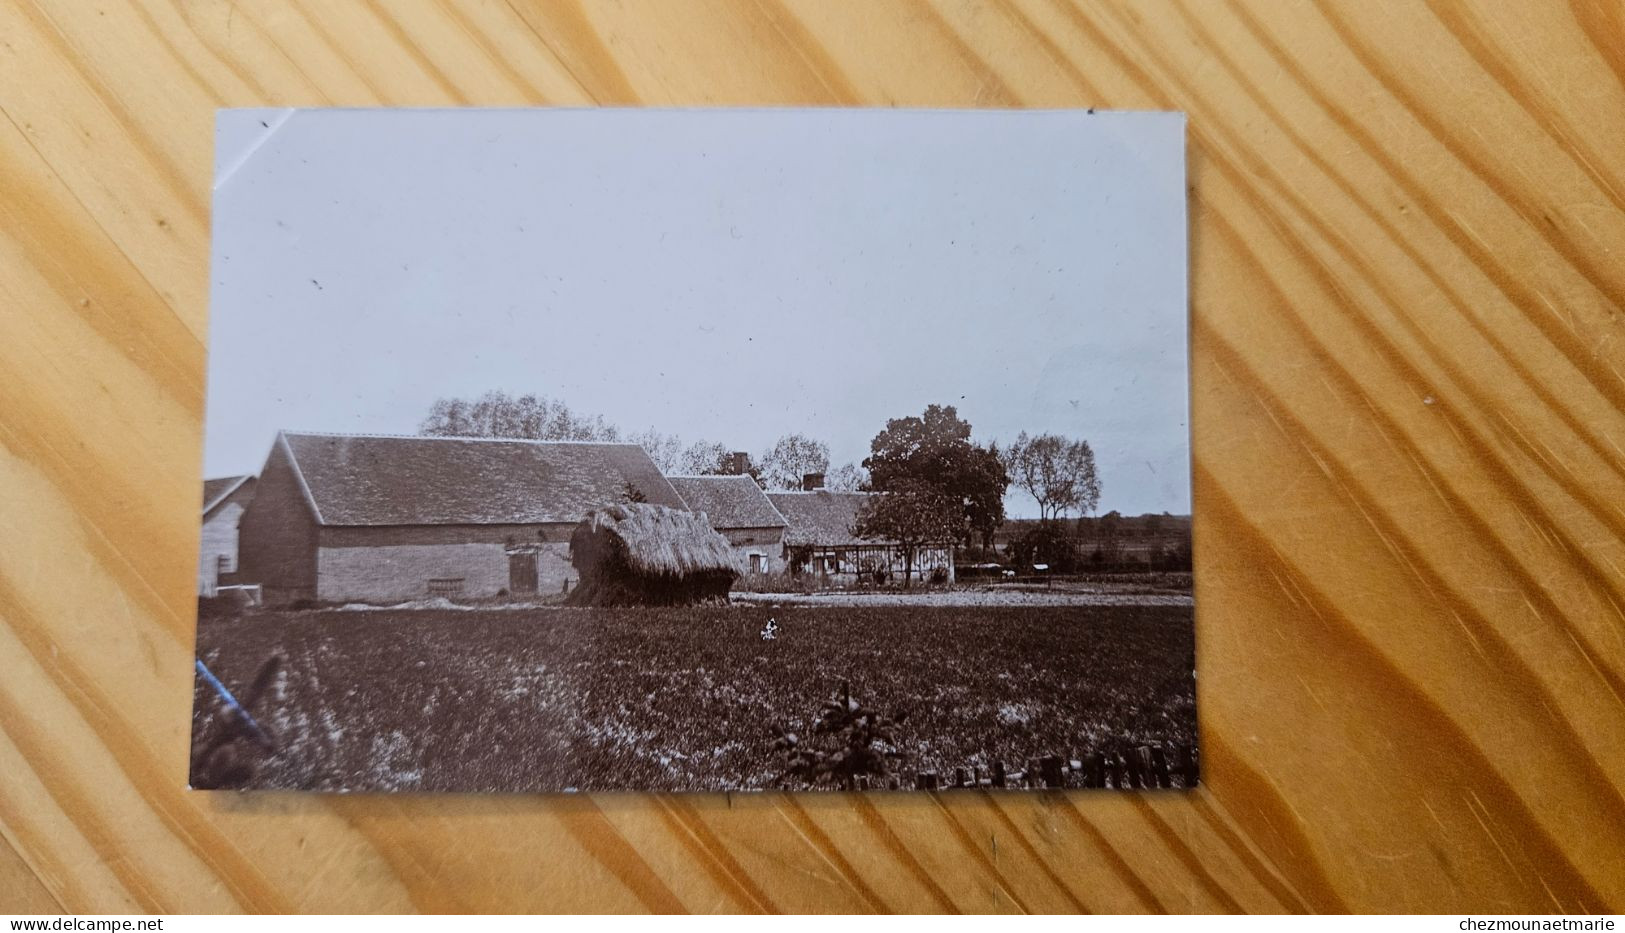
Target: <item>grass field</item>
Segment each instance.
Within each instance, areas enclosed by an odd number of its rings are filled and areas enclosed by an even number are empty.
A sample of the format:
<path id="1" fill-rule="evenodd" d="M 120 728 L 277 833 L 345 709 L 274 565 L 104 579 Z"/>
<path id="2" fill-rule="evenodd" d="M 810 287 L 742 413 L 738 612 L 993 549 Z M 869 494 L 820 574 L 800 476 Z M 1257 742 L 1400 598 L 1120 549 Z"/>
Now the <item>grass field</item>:
<path id="1" fill-rule="evenodd" d="M 909 713 L 896 735 L 903 770 L 943 770 L 1080 750 L 1116 750 L 1148 742 L 1195 744 L 1192 611 L 1189 607 L 778 607 L 734 606 L 689 609 L 261 612 L 200 622 L 198 655 L 230 688 L 241 690 L 269 656 L 282 655 L 283 669 L 254 711 L 277 738 L 278 752 L 262 761 L 249 787 L 436 790 L 760 789 L 773 787 L 783 765 L 772 747 L 778 725 L 803 735 L 822 704 L 848 680 L 854 696 L 888 714 Z M 218 704 L 200 683 L 194 733 L 207 733 Z M 779 624 L 776 639 L 759 634 L 770 617 Z"/>

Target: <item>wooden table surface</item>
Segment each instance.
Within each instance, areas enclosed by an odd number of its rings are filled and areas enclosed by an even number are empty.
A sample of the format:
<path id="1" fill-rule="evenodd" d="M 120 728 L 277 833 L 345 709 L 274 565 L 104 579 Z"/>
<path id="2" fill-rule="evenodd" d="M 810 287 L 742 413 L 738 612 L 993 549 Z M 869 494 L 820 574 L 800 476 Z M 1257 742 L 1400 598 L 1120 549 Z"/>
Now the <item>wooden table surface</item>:
<path id="1" fill-rule="evenodd" d="M 1625 317 L 1625 7 L 1617 0 L 1353 2 L 891 0 L 471 0 L 0 0 L 0 729 L 0 911 L 754 911 L 1591 911 L 1625 909 Z M 594 104 L 1175 108 L 1189 112 L 1200 701 L 1207 785 L 1195 794 L 466 797 L 192 794 L 184 789 L 193 635 L 213 110 L 229 106 L 590 105 Z"/>

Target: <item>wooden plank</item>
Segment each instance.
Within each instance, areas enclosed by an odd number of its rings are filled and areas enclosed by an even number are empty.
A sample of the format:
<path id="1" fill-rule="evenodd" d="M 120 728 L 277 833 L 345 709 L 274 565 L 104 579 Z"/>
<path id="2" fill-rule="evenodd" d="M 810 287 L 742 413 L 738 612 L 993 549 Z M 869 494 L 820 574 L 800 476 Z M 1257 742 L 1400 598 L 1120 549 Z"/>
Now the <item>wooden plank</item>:
<path id="1" fill-rule="evenodd" d="M 26 914 L 54 914 L 64 912 L 61 903 L 44 885 L 41 880 L 23 860 L 14 847 L 4 839 L 0 837 L 0 891 L 4 892 L 4 900 L 0 907 L 9 913 Z"/>

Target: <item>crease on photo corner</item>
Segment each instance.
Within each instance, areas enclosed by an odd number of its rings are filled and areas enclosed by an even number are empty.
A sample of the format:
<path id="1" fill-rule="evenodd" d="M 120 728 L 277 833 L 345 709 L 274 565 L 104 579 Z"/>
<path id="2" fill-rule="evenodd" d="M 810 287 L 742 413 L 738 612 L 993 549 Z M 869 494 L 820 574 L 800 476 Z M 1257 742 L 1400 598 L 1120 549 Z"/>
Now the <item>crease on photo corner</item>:
<path id="1" fill-rule="evenodd" d="M 299 112 L 299 108 L 283 108 L 279 110 L 268 109 L 240 112 L 257 118 L 264 126 L 239 153 L 228 161 L 217 157 L 217 170 L 212 190 L 219 192 L 241 168 Z"/>

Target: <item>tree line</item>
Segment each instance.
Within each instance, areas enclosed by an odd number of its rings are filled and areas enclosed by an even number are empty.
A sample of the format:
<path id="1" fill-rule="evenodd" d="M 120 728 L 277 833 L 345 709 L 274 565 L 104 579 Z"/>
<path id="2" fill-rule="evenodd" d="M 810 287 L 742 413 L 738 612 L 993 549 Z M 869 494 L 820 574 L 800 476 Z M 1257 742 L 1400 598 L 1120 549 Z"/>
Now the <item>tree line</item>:
<path id="1" fill-rule="evenodd" d="M 628 433 L 599 415 L 575 412 L 567 403 L 534 394 L 516 395 L 492 390 L 474 399 L 449 398 L 437 400 L 419 426 L 418 434 L 429 436 L 499 437 L 549 441 L 581 441 L 639 444 L 666 475 L 723 475 L 737 471 L 731 457 L 736 448 L 706 439 L 688 440 L 652 427 Z M 828 444 L 802 434 L 792 433 L 780 437 L 773 445 L 752 459 L 747 472 L 766 489 L 799 489 L 806 474 L 824 474 L 826 488 L 851 492 L 864 487 L 869 479 L 859 467 L 849 463 L 831 471 Z"/>
<path id="2" fill-rule="evenodd" d="M 871 441 L 869 455 L 858 465 L 848 463 L 831 471 L 828 444 L 803 434 L 787 433 L 751 462 L 748 472 L 766 489 L 799 489 L 805 474 L 824 474 L 826 488 L 839 491 L 867 491 L 889 493 L 868 502 L 860 514 L 855 535 L 896 540 L 910 555 L 920 546 L 949 542 L 991 549 L 994 534 L 1005 521 L 1004 497 L 1012 484 L 1025 491 L 1040 505 L 1040 525 L 1049 526 L 1070 513 L 1092 513 L 1100 500 L 1101 483 L 1088 442 L 1052 434 L 1021 434 L 1006 446 L 973 440 L 972 427 L 952 405 L 931 404 L 920 414 L 890 419 Z M 628 434 L 599 415 L 578 413 L 563 402 L 532 394 L 516 396 L 495 390 L 473 399 L 438 399 L 418 427 L 420 435 L 505 437 L 541 440 L 621 442 L 640 444 L 665 474 L 725 475 L 737 471 L 729 445 L 704 439 L 690 440 L 652 428 Z"/>

